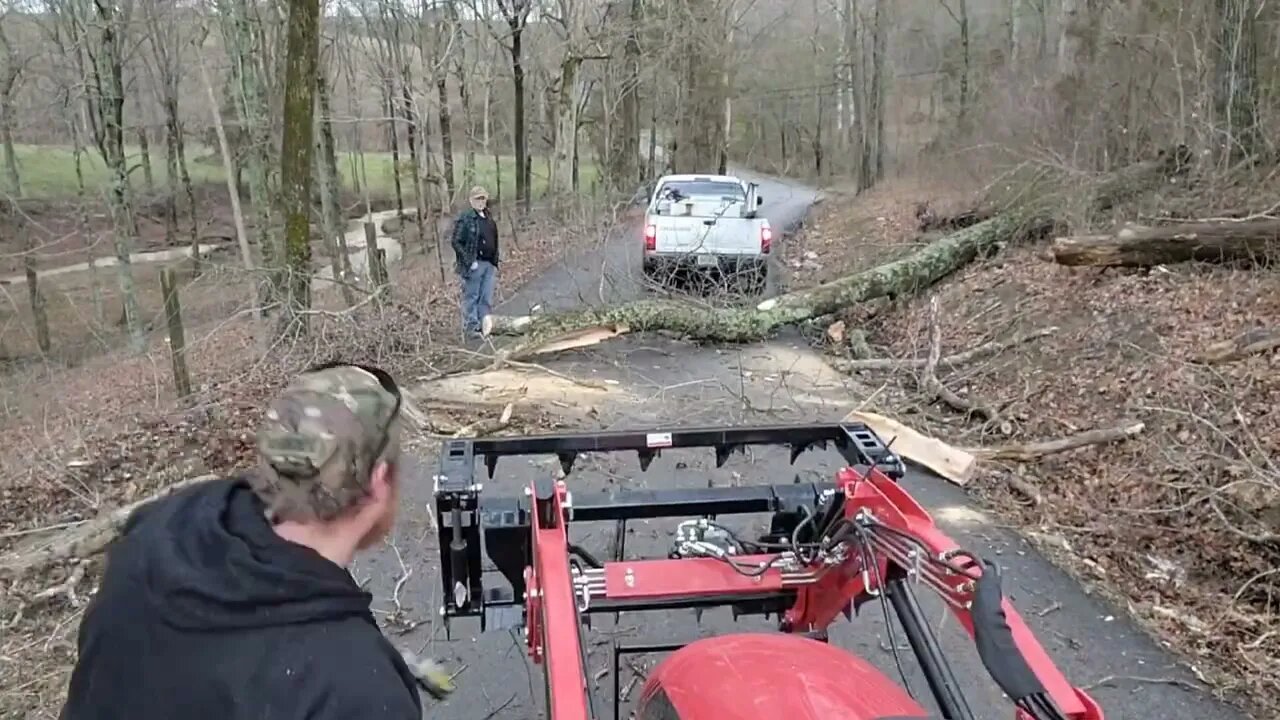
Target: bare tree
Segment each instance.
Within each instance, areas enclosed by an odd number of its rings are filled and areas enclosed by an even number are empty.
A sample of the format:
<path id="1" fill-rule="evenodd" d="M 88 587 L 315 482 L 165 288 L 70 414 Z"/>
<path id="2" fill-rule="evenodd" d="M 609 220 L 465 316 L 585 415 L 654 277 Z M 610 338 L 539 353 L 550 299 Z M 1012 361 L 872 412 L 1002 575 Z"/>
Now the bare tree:
<path id="1" fill-rule="evenodd" d="M 525 61 L 523 44 L 526 25 L 535 0 L 497 0 L 498 7 L 509 29 L 506 46 L 509 55 L 512 72 L 514 97 L 513 106 L 513 139 L 516 169 L 516 198 L 519 205 L 527 208 L 530 197 L 529 181 L 530 175 L 527 142 L 526 115 Z"/>
<path id="2" fill-rule="evenodd" d="M 31 58 L 29 54 L 21 53 L 8 36 L 6 19 L 13 10 L 8 1 L 0 6 L 0 148 L 4 153 L 4 164 L 8 190 L 13 196 L 22 197 L 22 185 L 13 137 L 14 121 L 13 99 L 24 71 Z"/>
<path id="3" fill-rule="evenodd" d="M 69 28 L 72 39 L 71 47 L 85 83 L 86 118 L 93 141 L 109 171 L 110 185 L 108 196 L 112 218 L 118 285 L 122 300 L 122 313 L 131 348 L 138 353 L 144 350 L 147 340 L 136 292 L 132 264 L 132 254 L 138 234 L 124 143 L 124 46 L 132 3 L 118 4 L 104 0 L 62 0 L 51 8 Z"/>
<path id="4" fill-rule="evenodd" d="M 166 173 L 169 188 L 166 199 L 166 222 L 169 237 L 174 240 L 177 236 L 179 183 L 186 202 L 186 212 L 189 222 L 189 234 L 193 255 L 198 254 L 199 233 L 198 212 L 194 189 L 186 157 L 186 145 L 179 107 L 183 52 L 189 47 L 202 45 L 207 29 L 199 27 L 193 35 L 188 25 L 178 21 L 168 3 L 157 0 L 148 0 L 145 13 L 145 37 L 150 53 L 143 62 L 150 75 L 153 89 L 164 112 Z M 144 159 L 144 166 L 150 163 Z"/>
<path id="5" fill-rule="evenodd" d="M 301 330 L 306 328 L 306 312 L 310 307 L 311 254 L 310 229 L 314 117 L 319 59 L 320 0 L 289 0 L 287 58 L 284 87 L 284 129 L 281 152 L 281 203 L 285 224 L 285 245 L 288 279 L 285 319 Z"/>

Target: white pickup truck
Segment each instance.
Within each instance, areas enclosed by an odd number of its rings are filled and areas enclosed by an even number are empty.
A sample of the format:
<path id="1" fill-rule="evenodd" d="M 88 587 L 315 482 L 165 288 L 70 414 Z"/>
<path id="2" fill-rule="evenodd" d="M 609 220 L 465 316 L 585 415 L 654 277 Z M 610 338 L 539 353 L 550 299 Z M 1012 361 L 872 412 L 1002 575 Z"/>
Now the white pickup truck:
<path id="1" fill-rule="evenodd" d="M 766 284 L 773 233 L 768 219 L 757 216 L 759 206 L 763 204 L 757 185 L 732 176 L 682 174 L 664 176 L 658 180 L 647 207 L 644 225 L 643 269 L 646 277 L 666 279 L 678 271 L 698 270 L 718 273 L 724 277 L 743 280 L 762 289 Z"/>

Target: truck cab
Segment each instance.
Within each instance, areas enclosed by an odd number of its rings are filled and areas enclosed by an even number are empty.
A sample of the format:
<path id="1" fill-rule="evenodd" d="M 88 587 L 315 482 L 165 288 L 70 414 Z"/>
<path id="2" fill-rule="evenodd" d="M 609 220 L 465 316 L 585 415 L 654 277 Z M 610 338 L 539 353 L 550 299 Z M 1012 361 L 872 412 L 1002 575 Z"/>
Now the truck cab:
<path id="1" fill-rule="evenodd" d="M 763 202 L 757 185 L 729 175 L 678 174 L 661 177 L 655 185 L 646 210 L 643 232 L 643 268 L 647 278 L 662 280 L 692 271 L 711 273 L 726 279 L 745 281 L 763 288 L 768 274 L 769 256 L 772 249 L 773 232 L 768 220 L 757 215 Z"/>

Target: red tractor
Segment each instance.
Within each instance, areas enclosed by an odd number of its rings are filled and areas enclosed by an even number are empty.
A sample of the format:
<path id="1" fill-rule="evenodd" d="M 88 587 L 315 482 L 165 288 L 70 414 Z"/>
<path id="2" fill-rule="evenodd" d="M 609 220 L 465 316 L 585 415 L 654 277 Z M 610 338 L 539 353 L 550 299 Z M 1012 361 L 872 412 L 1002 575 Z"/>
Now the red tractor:
<path id="1" fill-rule="evenodd" d="M 971 636 L 986 669 L 1016 707 L 1016 720 L 1104 720 L 1099 705 L 1064 677 L 1003 594 L 997 567 L 958 547 L 899 484 L 904 465 L 872 431 L 857 423 L 554 435 L 445 441 L 435 485 L 446 618 L 478 617 L 482 628 L 523 626 L 531 658 L 545 667 L 548 716 L 551 720 L 604 720 L 589 681 L 581 635 L 593 614 L 730 606 L 735 615 L 776 616 L 781 633 L 733 633 L 689 642 L 613 646 L 613 718 L 618 719 L 620 658 L 626 654 L 671 652 L 647 679 L 633 715 L 639 720 L 901 720 L 934 718 L 910 694 L 866 661 L 827 643 L 827 626 L 870 601 L 895 614 L 932 692 L 941 720 L 972 720 L 975 716 L 916 600 L 914 588 L 923 584 L 939 594 Z M 501 456 L 557 454 L 567 476 L 578 453 L 635 451 L 643 471 L 664 448 L 714 447 L 719 467 L 735 451 L 749 445 L 789 445 L 793 461 L 807 449 L 834 444 L 848 463 L 830 483 L 793 483 L 756 487 L 621 491 L 575 502 L 567 482 L 545 478 L 531 484 L 522 498 L 485 497 L 473 471 L 476 457 L 483 457 L 491 477 Z M 683 516 L 667 558 L 624 559 L 627 520 Z M 569 523 L 615 521 L 615 557 L 605 563 L 569 541 Z M 772 512 L 769 532 L 754 540 L 741 537 L 717 520 L 724 515 Z M 485 585 L 481 555 L 488 555 L 507 587 Z"/>

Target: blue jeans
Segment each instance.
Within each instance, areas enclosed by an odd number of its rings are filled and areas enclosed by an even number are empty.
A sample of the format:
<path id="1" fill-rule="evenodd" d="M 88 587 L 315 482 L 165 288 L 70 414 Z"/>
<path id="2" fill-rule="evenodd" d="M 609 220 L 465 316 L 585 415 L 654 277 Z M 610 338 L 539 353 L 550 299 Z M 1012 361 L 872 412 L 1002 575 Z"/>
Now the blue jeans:
<path id="1" fill-rule="evenodd" d="M 492 302 L 497 276 L 495 265 L 481 259 L 474 270 L 468 270 L 466 274 L 460 276 L 462 287 L 461 305 L 463 330 L 469 333 L 481 333 L 481 320 L 492 312 Z"/>

